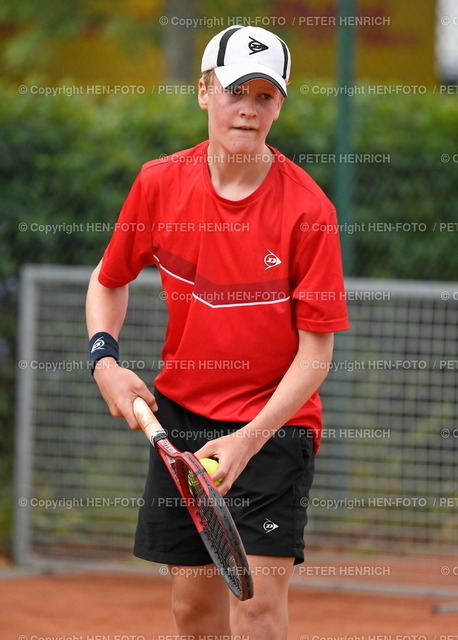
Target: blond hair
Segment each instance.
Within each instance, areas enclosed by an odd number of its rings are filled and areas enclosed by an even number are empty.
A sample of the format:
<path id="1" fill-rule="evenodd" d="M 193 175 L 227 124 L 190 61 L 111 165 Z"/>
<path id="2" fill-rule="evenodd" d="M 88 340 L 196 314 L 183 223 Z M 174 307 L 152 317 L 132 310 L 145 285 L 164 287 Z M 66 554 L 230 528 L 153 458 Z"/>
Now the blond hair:
<path id="1" fill-rule="evenodd" d="M 202 74 L 201 78 L 207 90 L 209 86 L 210 86 L 214 83 L 215 75 L 214 69 L 209 69 L 211 70 L 204 71 Z"/>

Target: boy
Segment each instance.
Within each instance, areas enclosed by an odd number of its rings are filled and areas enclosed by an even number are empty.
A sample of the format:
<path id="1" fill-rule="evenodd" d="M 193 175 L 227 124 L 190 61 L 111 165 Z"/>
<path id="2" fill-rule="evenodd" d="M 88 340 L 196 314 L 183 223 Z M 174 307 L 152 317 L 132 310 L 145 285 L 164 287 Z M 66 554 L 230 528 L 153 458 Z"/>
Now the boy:
<path id="1" fill-rule="evenodd" d="M 152 449 L 144 505 L 140 511 L 134 553 L 147 560 L 168 564 L 172 580 L 172 606 L 179 634 L 196 638 L 235 635 L 253 640 L 287 639 L 287 587 L 294 565 L 303 561 L 303 529 L 306 523 L 306 501 L 313 476 L 313 463 L 321 431 L 321 407 L 317 390 L 326 376 L 332 356 L 333 332 L 348 328 L 338 237 L 322 230 L 336 227 L 335 210 L 310 176 L 264 142 L 271 126 L 279 116 L 286 93 L 291 59 L 286 43 L 265 29 L 233 26 L 214 36 L 204 51 L 198 98 L 200 108 L 208 112 L 209 140 L 193 148 L 144 165 L 121 211 L 118 227 L 90 281 L 87 304 L 87 319 L 94 376 L 113 416 L 123 416 L 133 430 L 137 428 L 131 405 L 136 395 L 144 398 L 179 449 L 194 451 L 198 457 L 217 456 L 220 466 L 213 478 L 221 481 L 220 492 L 227 497 L 248 555 L 254 583 L 254 599 L 239 603 L 211 568 L 210 559 L 184 507 L 157 508 L 157 498 L 177 495 L 170 478 Z M 164 365 L 156 380 L 154 395 L 133 372 L 117 366 L 118 338 L 127 309 L 128 284 L 150 263 L 159 267 L 170 317 L 162 354 Z"/>

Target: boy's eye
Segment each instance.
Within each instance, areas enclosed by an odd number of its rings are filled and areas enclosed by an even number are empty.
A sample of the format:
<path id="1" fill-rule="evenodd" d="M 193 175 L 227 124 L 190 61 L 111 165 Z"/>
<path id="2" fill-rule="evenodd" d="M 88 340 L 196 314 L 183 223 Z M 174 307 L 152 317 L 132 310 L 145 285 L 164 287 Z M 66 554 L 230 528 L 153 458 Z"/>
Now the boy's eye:
<path id="1" fill-rule="evenodd" d="M 261 97 L 265 100 L 269 100 L 273 99 L 273 96 L 271 94 L 267 93 L 263 93 L 262 95 L 261 93 Z"/>

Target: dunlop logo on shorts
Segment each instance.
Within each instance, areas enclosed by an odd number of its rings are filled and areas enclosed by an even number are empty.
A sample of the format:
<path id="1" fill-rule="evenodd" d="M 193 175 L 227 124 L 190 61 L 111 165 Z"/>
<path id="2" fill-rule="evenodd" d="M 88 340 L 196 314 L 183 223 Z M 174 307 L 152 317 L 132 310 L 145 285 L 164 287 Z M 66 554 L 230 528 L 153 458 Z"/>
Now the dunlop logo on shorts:
<path id="1" fill-rule="evenodd" d="M 270 520 L 266 518 L 266 519 L 263 525 L 263 528 L 266 533 L 269 533 L 276 529 L 279 525 L 276 524 Z"/>

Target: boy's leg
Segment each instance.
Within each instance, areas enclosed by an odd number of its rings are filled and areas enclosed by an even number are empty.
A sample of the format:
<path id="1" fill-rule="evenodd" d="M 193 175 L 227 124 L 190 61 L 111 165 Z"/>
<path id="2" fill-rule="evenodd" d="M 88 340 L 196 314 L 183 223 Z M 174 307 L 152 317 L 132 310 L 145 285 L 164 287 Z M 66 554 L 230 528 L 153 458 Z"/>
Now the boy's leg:
<path id="1" fill-rule="evenodd" d="M 230 636 L 229 607 L 229 590 L 225 583 L 216 571 L 214 565 L 210 565 L 188 567 L 180 566 L 169 566 L 169 570 L 172 577 L 172 609 L 179 635 L 198 638 Z"/>
<path id="2" fill-rule="evenodd" d="M 242 602 L 231 596 L 227 586 L 216 571 L 214 565 L 207 565 L 198 567 L 168 566 L 172 578 L 172 609 L 179 634 L 200 637 L 228 636 L 233 635 L 253 640 L 287 640 L 288 612 L 288 585 L 293 569 L 293 558 L 270 557 L 250 555 L 248 558 L 253 577 L 255 595 L 252 599 Z M 229 596 L 231 600 L 229 613 Z"/>
<path id="3" fill-rule="evenodd" d="M 241 602 L 235 598 L 231 598 L 231 631 L 233 635 L 251 640 L 287 640 L 288 614 L 288 585 L 293 569 L 294 558 L 249 555 L 248 558 L 254 582 L 254 598 Z"/>

